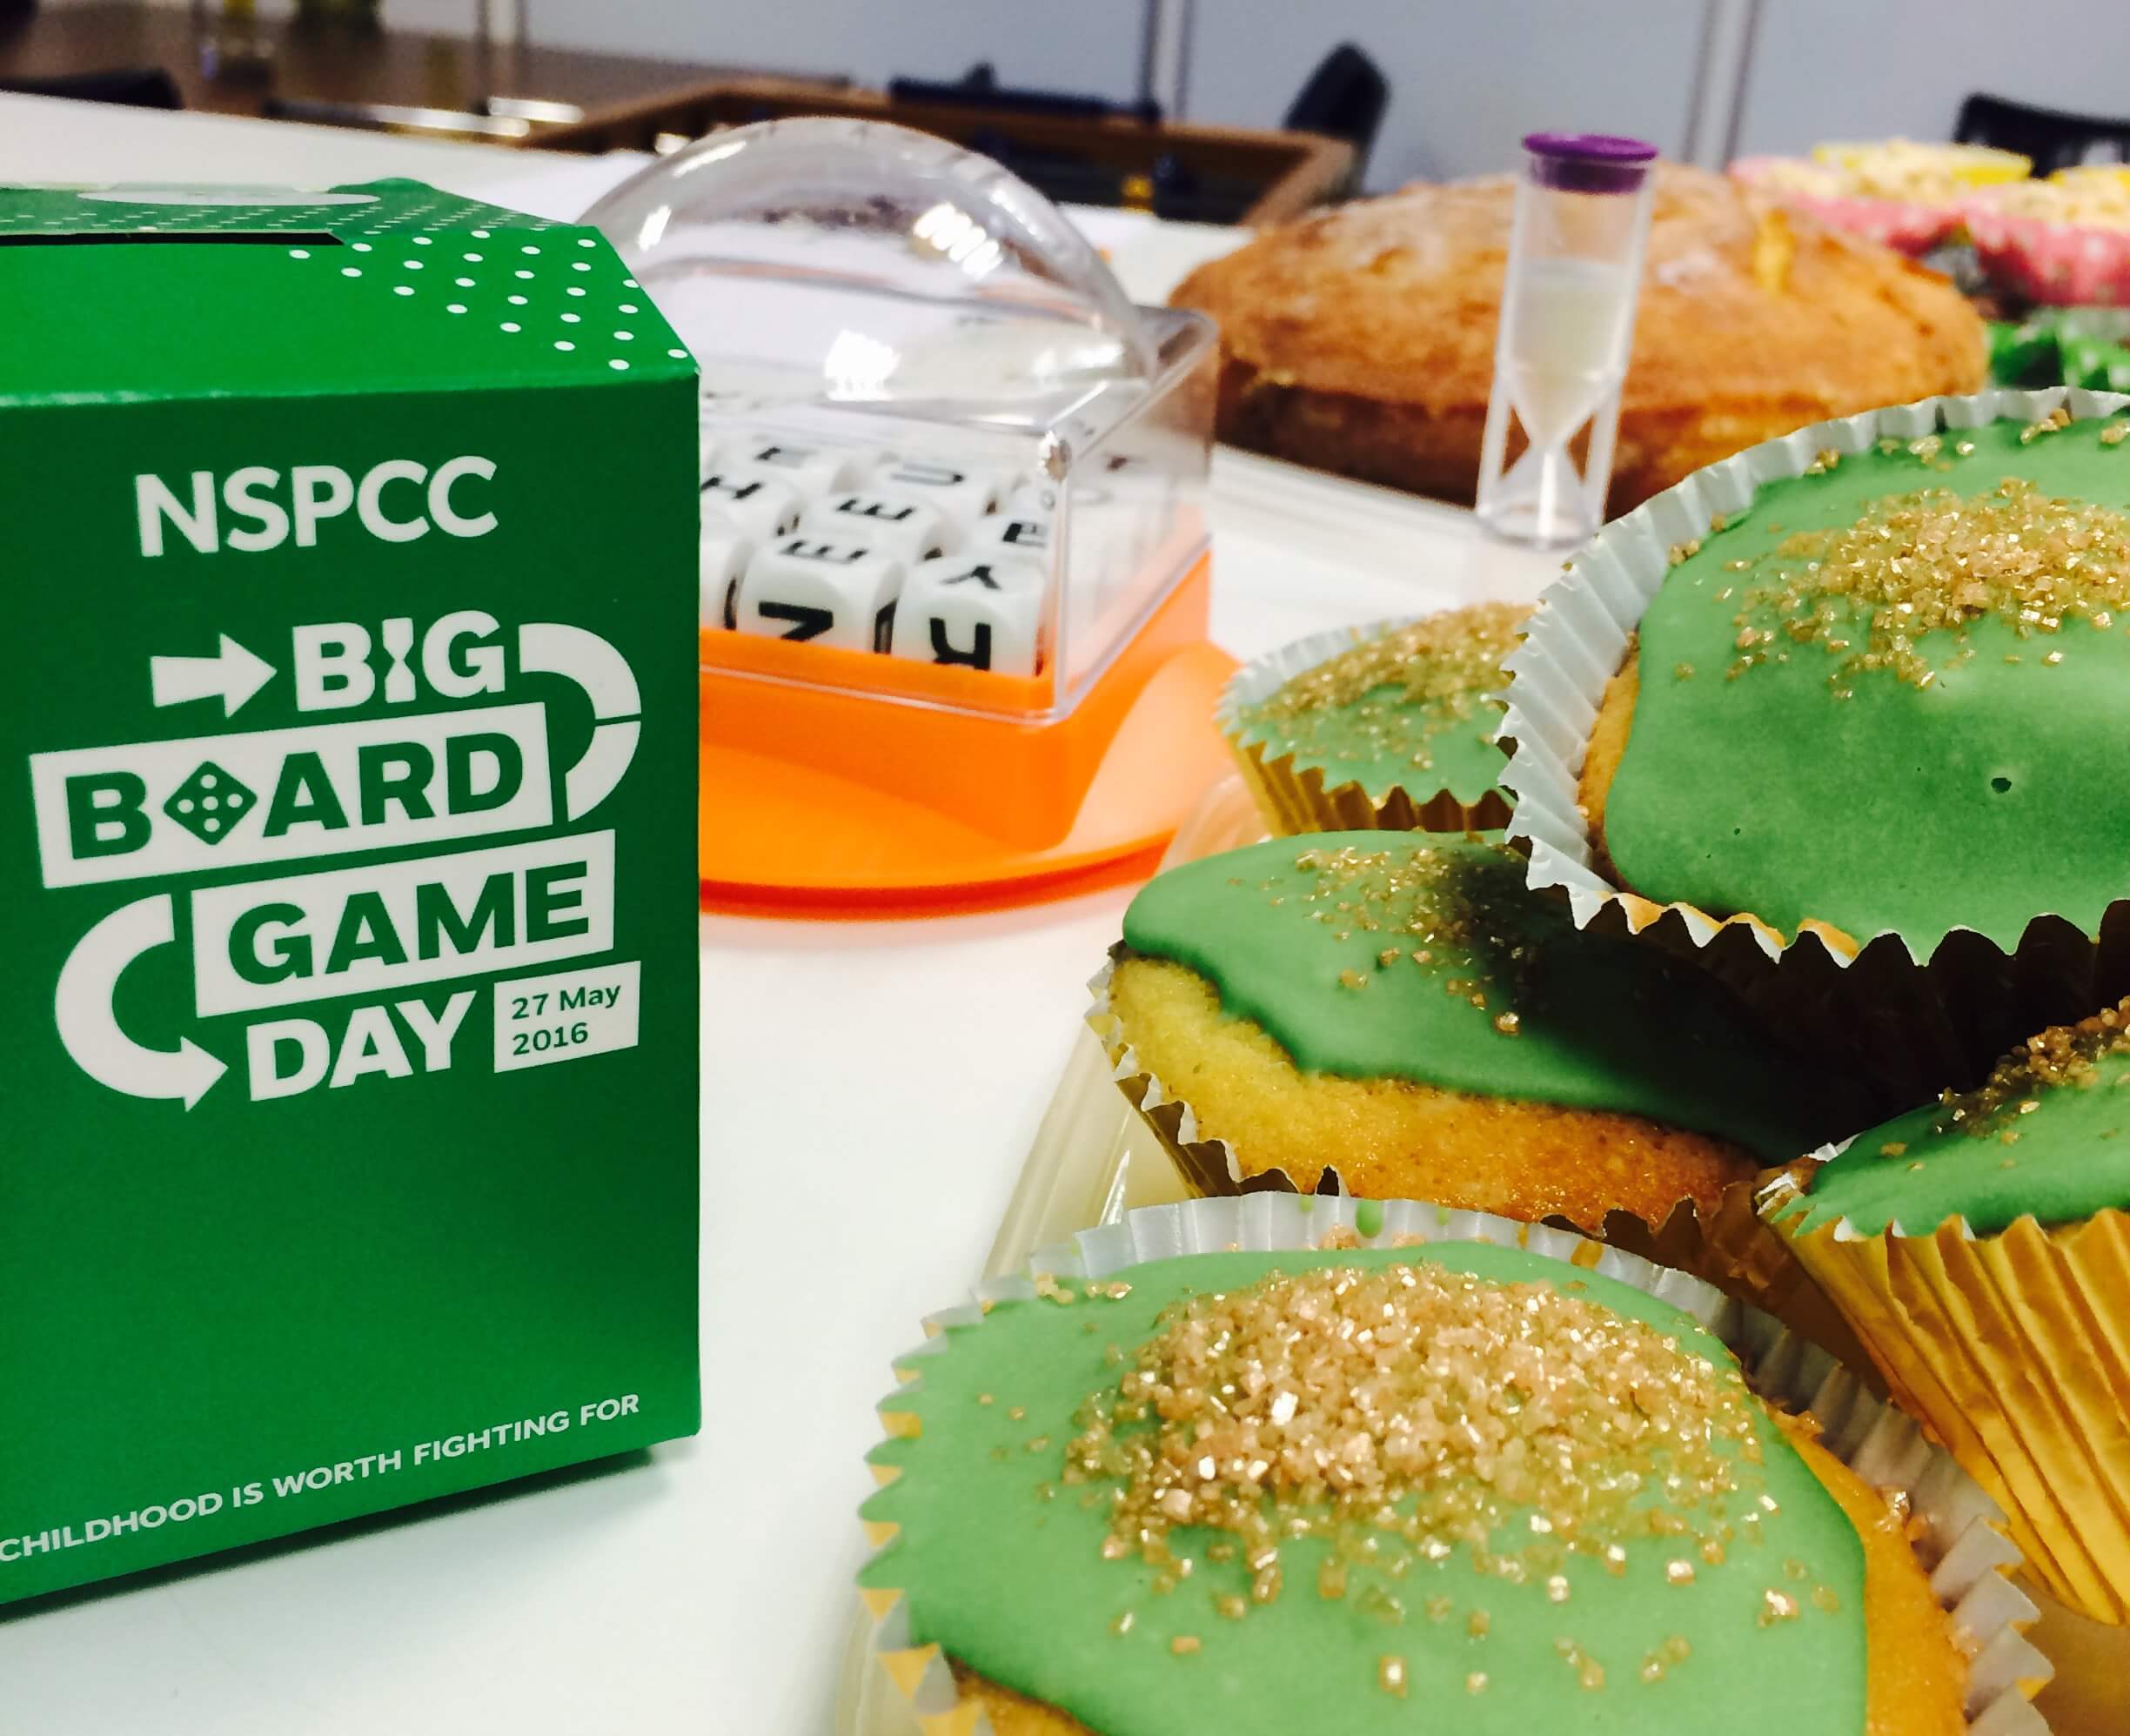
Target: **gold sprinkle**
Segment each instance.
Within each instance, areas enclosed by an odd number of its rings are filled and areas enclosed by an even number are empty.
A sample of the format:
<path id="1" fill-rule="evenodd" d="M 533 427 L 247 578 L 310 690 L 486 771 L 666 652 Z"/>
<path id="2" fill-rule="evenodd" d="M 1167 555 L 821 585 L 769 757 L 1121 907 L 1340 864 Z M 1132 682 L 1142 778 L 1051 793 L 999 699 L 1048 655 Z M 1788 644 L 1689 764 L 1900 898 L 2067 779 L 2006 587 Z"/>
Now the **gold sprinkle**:
<path id="1" fill-rule="evenodd" d="M 1024 1407 L 1015 1406 L 1009 1408 L 1007 1413 L 1009 1421 L 1019 1422 L 1025 1420 L 1027 1413 Z"/>
<path id="2" fill-rule="evenodd" d="M 1216 1597 L 1215 1603 L 1216 1610 L 1223 1618 L 1231 1620 L 1242 1620 L 1248 1615 L 1249 1603 L 1242 1596 L 1231 1593 Z"/>
<path id="3" fill-rule="evenodd" d="M 2101 429 L 2099 435 L 2100 442 L 2104 446 L 2112 447 L 2120 444 L 2127 438 L 2130 438 L 2130 422 L 2119 421 L 2110 424 Z"/>
<path id="4" fill-rule="evenodd" d="M 1470 1637 L 1476 1639 L 1485 1638 L 1490 1631 L 1490 1615 L 1486 1610 L 1474 1609 L 1468 1617 L 1467 1630 Z"/>
<path id="5" fill-rule="evenodd" d="M 1765 1592 L 1761 1608 L 1757 1618 L 1758 1625 L 1765 1628 L 1798 1619 L 1800 1612 L 1797 1599 L 1787 1593 L 1771 1587 Z"/>
<path id="6" fill-rule="evenodd" d="M 1995 1136 L 2002 1144 L 2016 1143 L 2018 1129 L 2008 1124 L 2035 1111 L 2050 1091 L 2065 1089 L 2090 1089 L 2100 1082 L 2099 1062 L 2130 1049 L 2130 998 L 2074 1024 L 2052 1027 L 2031 1037 L 1999 1060 L 1982 1085 L 1966 1094 L 1943 1093 L 1932 1130 L 1944 1135 L 1959 1129 L 1972 1136 Z"/>
<path id="7" fill-rule="evenodd" d="M 1681 661 L 1675 665 L 1674 674 L 1676 680 L 1682 680 L 1691 679 L 1694 674 L 1693 665 L 1687 661 Z"/>
<path id="8" fill-rule="evenodd" d="M 1247 732 L 1272 734 L 1298 754 L 1343 759 L 1359 751 L 1430 770 L 1433 740 L 1502 709 L 1500 695 L 1507 681 L 1500 664 L 1520 640 L 1528 607 L 1487 604 L 1439 614 L 1378 634 L 1290 679 L 1266 700 L 1245 710 L 1241 720 Z"/>
<path id="9" fill-rule="evenodd" d="M 1838 660 L 1828 679 L 1839 695 L 1859 673 L 1884 672 L 1918 687 L 1927 687 L 1942 668 L 1973 654 L 1964 630 L 1976 620 L 1994 616 L 2024 636 L 2059 631 L 2068 619 L 2107 617 L 2130 605 L 2130 515 L 2098 505 L 2049 497 L 2022 479 L 2006 477 L 1991 492 L 1970 498 L 1939 486 L 1876 500 L 1848 529 L 1798 533 L 1760 559 L 1766 574 L 1748 586 L 1736 623 L 1737 674 L 1779 660 L 1766 648 L 1779 640 L 1819 646 Z M 1925 650 L 1932 634 L 1946 649 L 1934 664 Z"/>
<path id="10" fill-rule="evenodd" d="M 1479 1572 L 1515 1583 L 1543 1582 L 1556 1602 L 1569 1590 L 1563 1542 L 1624 1564 L 1625 1543 L 1652 1530 L 1720 1550 L 1725 1498 L 1753 1496 L 1758 1415 L 1735 1371 L 1564 1288 L 1482 1279 L 1424 1262 L 1272 1274 L 1237 1290 L 1195 1296 L 1171 1304 L 1111 1387 L 1082 1402 L 1064 1470 L 1113 1485 L 1104 1558 L 1143 1559 L 1163 1590 L 1189 1568 L 1171 1546 L 1178 1531 L 1201 1527 L 1242 1553 L 1255 1603 L 1280 1596 L 1285 1545 L 1316 1537 L 1332 1545 L 1314 1578 L 1321 1595 L 1346 1597 L 1384 1623 L 1402 1623 L 1405 1606 L 1384 1588 L 1417 1560 L 1441 1561 L 1464 1548 Z M 1511 1527 L 1531 1538 L 1521 1552 L 1497 1552 L 1478 1542 Z M 1603 1441 L 1606 1478 L 1590 1477 L 1591 1441 Z M 1470 1611 L 1465 1627 L 1477 1638 L 1491 1625 L 1487 1611 Z M 1430 1619 L 1447 1619 L 1450 1605 L 1429 1601 Z"/>
<path id="11" fill-rule="evenodd" d="M 981 1406 L 991 1406 L 995 1402 L 995 1396 L 989 1392 L 981 1392 L 977 1397 L 977 1404 Z"/>
<path id="12" fill-rule="evenodd" d="M 1513 1012 L 1505 1012 L 1497 1015 L 1493 1022 L 1495 1029 L 1504 1035 L 1515 1036 L 1520 1032 L 1520 1016 Z"/>
<path id="13" fill-rule="evenodd" d="M 1402 1699 L 1407 1695 L 1407 1666 L 1404 1659 L 1394 1654 L 1386 1654 L 1378 1660 L 1378 1686 L 1383 1692 Z"/>
<path id="14" fill-rule="evenodd" d="M 1488 1686 L 1488 1676 L 1485 1672 L 1475 1671 L 1467 1674 L 1464 1684 L 1467 1694 L 1477 1695 L 1485 1691 Z"/>
<path id="15" fill-rule="evenodd" d="M 1341 971 L 1338 980 L 1343 986 L 1350 989 L 1356 990 L 1366 988 L 1369 979 L 1357 970 L 1348 969 Z"/>
<path id="16" fill-rule="evenodd" d="M 1696 1571 L 1691 1562 L 1685 1559 L 1673 1559 L 1667 1564 L 1666 1573 L 1668 1581 L 1673 1585 L 1684 1585 L 1694 1582 Z"/>
<path id="17" fill-rule="evenodd" d="M 2022 428 L 2019 438 L 2022 445 L 2031 444 L 2034 439 L 2057 432 L 2069 425 L 2072 419 L 2066 407 L 2060 405 L 2047 415 Z"/>
<path id="18" fill-rule="evenodd" d="M 1557 1605 L 1567 1602 L 1571 1594 L 1571 1587 L 1565 1575 L 1555 1574 L 1548 1578 L 1545 1587 L 1549 1601 Z"/>
<path id="19" fill-rule="evenodd" d="M 1119 1615 L 1110 1625 L 1110 1630 L 1113 1634 L 1122 1636 L 1129 1633 L 1135 1624 L 1135 1613 L 1127 1611 Z"/>
<path id="20" fill-rule="evenodd" d="M 1445 1622 L 1453 1611 L 1453 1600 L 1447 1596 L 1437 1595 L 1428 1599 L 1424 1606 L 1424 1612 L 1430 1622 L 1438 1624 Z"/>
<path id="21" fill-rule="evenodd" d="M 1403 955 L 1397 947 L 1390 947 L 1383 949 L 1377 955 L 1377 962 L 1380 967 L 1387 969 L 1396 964 Z"/>
<path id="22" fill-rule="evenodd" d="M 1881 1156 L 1891 1158 L 1896 1158 L 1906 1155 L 1907 1148 L 1906 1142 L 1891 1141 L 1881 1145 L 1880 1151 Z"/>
<path id="23" fill-rule="evenodd" d="M 1181 1656 L 1194 1654 L 1201 1650 L 1201 1641 L 1196 1635 L 1180 1634 L 1172 1639 L 1169 1648 L 1173 1655 Z"/>
<path id="24" fill-rule="evenodd" d="M 1831 1614 L 1839 1612 L 1840 1606 L 1839 1596 L 1830 1587 L 1819 1585 L 1814 1588 L 1811 1594 L 1811 1601 L 1815 1608 L 1825 1613 Z"/>
<path id="25" fill-rule="evenodd" d="M 1699 552 L 1701 545 L 1698 538 L 1671 545 L 1668 552 L 1668 565 L 1677 567 Z"/>

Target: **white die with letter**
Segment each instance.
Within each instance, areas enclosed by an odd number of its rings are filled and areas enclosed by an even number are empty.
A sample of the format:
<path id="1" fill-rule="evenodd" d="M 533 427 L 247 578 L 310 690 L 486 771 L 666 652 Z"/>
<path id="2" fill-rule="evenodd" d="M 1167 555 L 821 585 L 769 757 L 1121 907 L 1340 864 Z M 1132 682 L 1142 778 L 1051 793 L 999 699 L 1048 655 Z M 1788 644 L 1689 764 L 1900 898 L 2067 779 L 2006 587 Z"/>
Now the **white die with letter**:
<path id="1" fill-rule="evenodd" d="M 881 549 L 853 540 L 828 538 L 805 530 L 762 547 L 750 560 L 738 590 L 733 625 L 746 632 L 857 651 L 887 651 L 906 569 L 903 563 Z"/>
<path id="2" fill-rule="evenodd" d="M 841 492 L 816 501 L 807 509 L 802 522 L 804 528 L 834 540 L 860 540 L 911 564 L 956 550 L 961 539 L 941 511 L 921 499 L 870 492 Z"/>
<path id="3" fill-rule="evenodd" d="M 965 538 L 975 532 L 981 519 L 996 511 L 1003 496 L 1004 484 L 1001 477 L 949 462 L 916 458 L 900 458 L 885 460 L 872 473 L 871 486 L 885 493 L 926 499 L 941 512 Z"/>
<path id="4" fill-rule="evenodd" d="M 757 542 L 788 534 L 798 528 L 805 506 L 797 488 L 778 473 L 757 467 L 721 466 L 707 473 L 699 486 L 701 519 L 707 531 L 713 519 L 723 519 Z"/>
<path id="5" fill-rule="evenodd" d="M 965 667 L 1021 676 L 1035 674 L 1042 660 L 1046 577 L 1044 568 L 1023 558 L 991 549 L 923 561 L 909 575 L 895 613 L 892 647 L 894 654 L 920 661 Z"/>
<path id="6" fill-rule="evenodd" d="M 699 626 L 734 627 L 739 587 L 756 549 L 755 540 L 729 521 L 705 515 L 699 535 Z"/>

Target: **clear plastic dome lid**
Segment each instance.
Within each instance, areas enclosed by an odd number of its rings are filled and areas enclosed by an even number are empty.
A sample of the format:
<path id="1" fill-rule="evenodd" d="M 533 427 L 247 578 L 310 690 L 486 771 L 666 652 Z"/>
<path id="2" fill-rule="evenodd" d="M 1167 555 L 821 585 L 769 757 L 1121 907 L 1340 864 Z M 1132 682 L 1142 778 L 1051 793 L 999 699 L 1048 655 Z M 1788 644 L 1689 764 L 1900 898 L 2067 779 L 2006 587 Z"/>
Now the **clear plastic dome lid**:
<path id="1" fill-rule="evenodd" d="M 646 167 L 585 214 L 612 240 L 699 359 L 706 392 L 767 405 L 808 403 L 873 407 L 934 419 L 1040 428 L 1104 395 L 1141 392 L 1155 366 L 1141 318 L 1100 257 L 1048 199 L 989 159 L 929 135 L 881 122 L 796 117 L 714 134 Z"/>

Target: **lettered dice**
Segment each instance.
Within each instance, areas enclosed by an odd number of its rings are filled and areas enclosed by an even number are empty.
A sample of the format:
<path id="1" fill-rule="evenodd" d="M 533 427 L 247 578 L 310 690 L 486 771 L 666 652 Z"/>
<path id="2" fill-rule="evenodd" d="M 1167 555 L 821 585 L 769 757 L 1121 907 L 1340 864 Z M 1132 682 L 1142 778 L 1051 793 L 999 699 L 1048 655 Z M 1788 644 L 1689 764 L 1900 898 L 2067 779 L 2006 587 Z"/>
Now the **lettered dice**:
<path id="1" fill-rule="evenodd" d="M 991 552 L 1029 560 L 1047 566 L 1049 561 L 1051 523 L 1047 518 L 999 514 L 985 520 L 971 542 L 968 553 Z"/>
<path id="2" fill-rule="evenodd" d="M 1041 662 L 1045 573 L 1042 567 L 1007 554 L 974 553 L 925 561 L 911 573 L 895 612 L 892 645 L 894 655 L 935 664 L 955 665 L 1023 676 L 1035 674 Z"/>
<path id="3" fill-rule="evenodd" d="M 965 538 L 975 532 L 981 519 L 997 510 L 1001 498 L 1001 478 L 956 464 L 912 458 L 886 459 L 872 472 L 871 486 L 888 493 L 924 499 L 945 514 Z"/>
<path id="4" fill-rule="evenodd" d="M 805 509 L 799 490 L 779 474 L 754 466 L 721 466 L 707 476 L 699 487 L 702 521 L 707 527 L 713 519 L 722 519 L 757 542 L 787 535 L 797 529 Z"/>
<path id="5" fill-rule="evenodd" d="M 854 492 L 834 494 L 810 506 L 802 519 L 802 527 L 834 539 L 858 540 L 884 550 L 909 565 L 958 549 L 960 540 L 942 513 L 923 501 L 870 493 Z"/>
<path id="6" fill-rule="evenodd" d="M 889 647 L 894 615 L 906 571 L 903 562 L 874 546 L 848 540 L 833 540 L 803 531 L 763 547 L 748 563 L 735 599 L 733 625 L 742 631 L 851 650 L 885 651 Z"/>
<path id="7" fill-rule="evenodd" d="M 723 456 L 734 466 L 762 468 L 784 475 L 808 499 L 855 486 L 873 454 L 862 451 L 762 437 L 728 446 Z"/>
<path id="8" fill-rule="evenodd" d="M 700 530 L 699 546 L 699 625 L 705 627 L 735 627 L 739 586 L 756 547 L 754 540 L 725 520 L 706 517 Z"/>

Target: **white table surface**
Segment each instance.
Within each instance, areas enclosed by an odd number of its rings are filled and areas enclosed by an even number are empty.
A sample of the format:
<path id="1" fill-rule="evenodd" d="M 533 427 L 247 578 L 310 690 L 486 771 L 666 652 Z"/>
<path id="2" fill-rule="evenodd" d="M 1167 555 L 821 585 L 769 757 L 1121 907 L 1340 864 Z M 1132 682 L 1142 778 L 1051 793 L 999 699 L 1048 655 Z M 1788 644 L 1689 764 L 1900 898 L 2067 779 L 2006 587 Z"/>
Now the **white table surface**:
<path id="1" fill-rule="evenodd" d="M 701 1288 L 707 1426 L 701 1438 L 531 1490 L 505 1490 L 156 1579 L 106 1588 L 0 1622 L 0 1731 L 10 1736 L 586 1736 L 602 1731 L 813 1736 L 827 1731 L 862 1545 L 854 1517 L 892 1356 L 916 1340 L 922 1315 L 957 1299 L 977 1274 L 1085 1005 L 1084 984 L 1117 931 L 1127 888 L 1024 909 L 930 921 L 806 923 L 702 918 L 704 1202 Z M 1484 542 L 1466 514 L 1223 454 L 1216 461 L 1214 635 L 1242 656 L 1318 628 L 1483 596 L 1534 596 L 1557 562 Z M 392 173 L 574 215 L 594 171 L 486 147 L 410 142 L 364 133 L 0 97 L 0 180 L 224 180 L 318 184 Z M 1151 299 L 1222 238 L 1129 218 L 1100 233 L 1134 296 Z"/>

